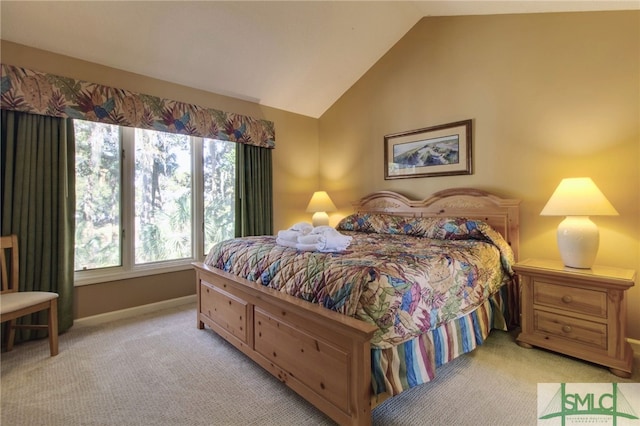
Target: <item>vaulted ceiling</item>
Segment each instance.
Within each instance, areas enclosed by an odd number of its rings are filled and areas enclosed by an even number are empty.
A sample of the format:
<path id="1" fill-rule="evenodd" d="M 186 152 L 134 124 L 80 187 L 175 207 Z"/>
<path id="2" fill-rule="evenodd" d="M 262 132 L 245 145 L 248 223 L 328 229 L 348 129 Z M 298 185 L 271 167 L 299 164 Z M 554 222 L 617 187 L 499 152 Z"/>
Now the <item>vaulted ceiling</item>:
<path id="1" fill-rule="evenodd" d="M 635 9 L 640 9 L 640 1 L 330 1 L 4 1 L 0 2 L 0 37 L 5 40 L 140 74 L 317 118 L 321 115 L 414 25 L 424 16 L 465 15 Z"/>

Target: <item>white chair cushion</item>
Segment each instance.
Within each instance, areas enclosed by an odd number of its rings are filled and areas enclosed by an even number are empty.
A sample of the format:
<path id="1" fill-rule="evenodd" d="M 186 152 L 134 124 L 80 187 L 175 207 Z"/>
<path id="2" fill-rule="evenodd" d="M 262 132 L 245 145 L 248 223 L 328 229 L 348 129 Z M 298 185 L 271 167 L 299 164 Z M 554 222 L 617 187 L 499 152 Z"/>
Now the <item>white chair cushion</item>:
<path id="1" fill-rule="evenodd" d="M 19 292 L 7 293 L 0 295 L 0 313 L 5 314 L 17 311 L 21 309 L 54 299 L 58 298 L 58 294 L 51 292 L 29 291 Z"/>

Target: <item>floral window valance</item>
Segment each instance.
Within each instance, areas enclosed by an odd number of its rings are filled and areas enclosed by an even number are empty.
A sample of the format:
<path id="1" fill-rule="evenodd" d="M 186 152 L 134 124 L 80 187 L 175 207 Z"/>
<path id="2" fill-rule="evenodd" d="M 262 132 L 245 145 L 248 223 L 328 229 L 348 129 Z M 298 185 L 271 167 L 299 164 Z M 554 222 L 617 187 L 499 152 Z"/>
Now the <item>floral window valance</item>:
<path id="1" fill-rule="evenodd" d="M 132 92 L 125 90 L 39 72 L 10 65 L 1 64 L 1 99 L 0 108 L 5 109 L 58 117 L 67 117 L 160 131 L 198 136 L 249 144 L 267 148 L 275 148 L 275 132 L 273 122 L 185 103 Z"/>

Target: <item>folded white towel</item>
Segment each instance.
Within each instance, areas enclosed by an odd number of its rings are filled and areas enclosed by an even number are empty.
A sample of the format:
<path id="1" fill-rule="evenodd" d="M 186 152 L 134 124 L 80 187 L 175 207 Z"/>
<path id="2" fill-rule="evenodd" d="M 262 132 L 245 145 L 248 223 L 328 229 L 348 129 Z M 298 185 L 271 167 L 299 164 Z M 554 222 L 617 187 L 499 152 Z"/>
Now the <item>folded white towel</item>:
<path id="1" fill-rule="evenodd" d="M 290 230 L 295 231 L 297 231 L 304 235 L 306 235 L 312 232 L 314 228 L 312 224 L 305 222 L 301 222 L 294 224 L 290 229 Z"/>
<path id="2" fill-rule="evenodd" d="M 351 244 L 352 237 L 343 235 L 336 230 L 336 229 L 329 226 L 318 226 L 313 229 L 311 235 L 318 235 L 322 237 L 318 241 L 320 251 L 332 252 L 337 251 L 343 251 Z"/>
<path id="3" fill-rule="evenodd" d="M 330 252 L 343 251 L 347 249 L 351 242 L 352 237 L 348 236 L 341 236 L 334 237 L 326 237 L 326 241 L 325 241 L 324 245 L 320 244 L 321 246 L 319 250 L 323 252 Z"/>
<path id="4" fill-rule="evenodd" d="M 315 234 L 307 234 L 309 235 L 304 235 L 300 236 L 297 238 L 297 242 L 301 244 L 317 244 L 321 242 L 325 243 L 326 239 L 323 235 Z"/>
<path id="5" fill-rule="evenodd" d="M 335 234 L 336 233 L 340 234 L 339 233 L 336 229 L 330 226 L 326 225 L 324 225 L 320 226 L 314 227 L 310 233 L 313 234 L 319 234 L 323 235 L 327 233 Z"/>
<path id="6" fill-rule="evenodd" d="M 299 231 L 289 230 L 279 230 L 276 238 L 293 242 L 298 242 L 298 238 L 302 235 Z"/>
<path id="7" fill-rule="evenodd" d="M 297 248 L 297 241 L 293 241 L 277 237 L 276 240 L 276 244 L 287 247 Z"/>
<path id="8" fill-rule="evenodd" d="M 290 247 L 294 247 L 301 251 L 339 252 L 345 250 L 351 243 L 352 237 L 340 234 L 337 230 L 329 226 L 319 226 L 314 228 L 311 224 L 305 222 L 301 222 L 294 225 L 289 229 L 279 231 L 275 242 L 279 245 Z"/>

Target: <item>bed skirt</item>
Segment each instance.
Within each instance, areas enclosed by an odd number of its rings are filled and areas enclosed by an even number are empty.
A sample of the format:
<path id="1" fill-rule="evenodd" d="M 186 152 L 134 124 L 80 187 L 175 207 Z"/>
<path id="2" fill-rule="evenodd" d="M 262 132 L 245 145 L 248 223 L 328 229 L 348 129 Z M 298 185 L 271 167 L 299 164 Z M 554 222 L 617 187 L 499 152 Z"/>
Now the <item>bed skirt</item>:
<path id="1" fill-rule="evenodd" d="M 518 293 L 514 283 L 503 287 L 475 310 L 426 333 L 392 348 L 384 349 L 372 347 L 371 352 L 371 362 L 373 395 L 385 394 L 386 397 L 396 395 L 408 389 L 430 381 L 435 377 L 436 368 L 460 356 L 473 350 L 484 342 L 492 329 L 508 330 L 516 323 L 517 313 L 517 302 L 513 296 Z"/>

